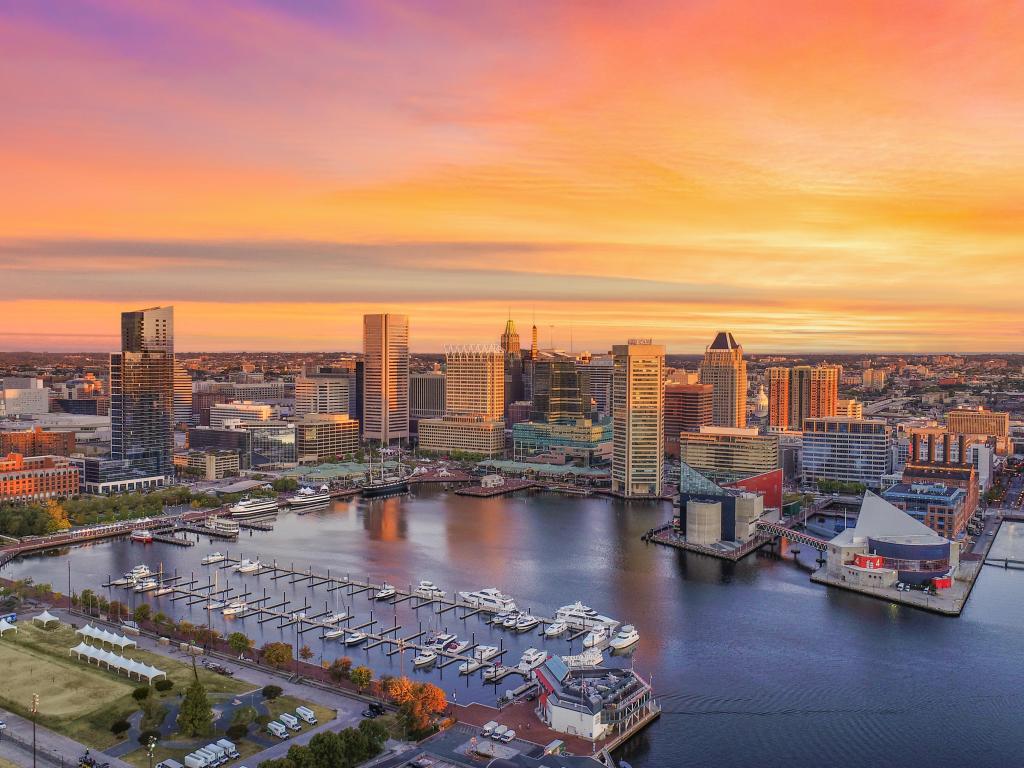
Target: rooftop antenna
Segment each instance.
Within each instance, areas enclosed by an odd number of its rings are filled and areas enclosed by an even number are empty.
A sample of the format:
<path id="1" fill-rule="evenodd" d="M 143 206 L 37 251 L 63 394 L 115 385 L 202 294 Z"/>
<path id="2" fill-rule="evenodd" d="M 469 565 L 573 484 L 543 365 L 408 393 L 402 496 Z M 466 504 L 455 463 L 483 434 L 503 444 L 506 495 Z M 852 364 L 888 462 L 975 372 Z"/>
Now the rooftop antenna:
<path id="1" fill-rule="evenodd" d="M 549 326 L 549 348 L 553 350 L 554 349 L 553 338 L 553 324 Z"/>

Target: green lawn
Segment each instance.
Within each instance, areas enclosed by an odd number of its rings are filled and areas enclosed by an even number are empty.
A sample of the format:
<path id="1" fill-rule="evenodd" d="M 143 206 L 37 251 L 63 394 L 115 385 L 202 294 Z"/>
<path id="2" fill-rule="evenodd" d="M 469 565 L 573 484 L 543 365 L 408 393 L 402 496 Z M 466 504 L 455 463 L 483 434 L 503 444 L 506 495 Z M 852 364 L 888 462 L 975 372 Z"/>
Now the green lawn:
<path id="1" fill-rule="evenodd" d="M 268 713 L 272 719 L 276 719 L 283 712 L 294 714 L 297 707 L 304 706 L 313 710 L 319 723 L 327 722 L 336 718 L 336 712 L 328 708 L 315 704 L 303 701 L 293 696 L 285 695 L 272 700 L 265 700 L 268 709 Z M 306 723 L 300 719 L 305 729 Z"/>

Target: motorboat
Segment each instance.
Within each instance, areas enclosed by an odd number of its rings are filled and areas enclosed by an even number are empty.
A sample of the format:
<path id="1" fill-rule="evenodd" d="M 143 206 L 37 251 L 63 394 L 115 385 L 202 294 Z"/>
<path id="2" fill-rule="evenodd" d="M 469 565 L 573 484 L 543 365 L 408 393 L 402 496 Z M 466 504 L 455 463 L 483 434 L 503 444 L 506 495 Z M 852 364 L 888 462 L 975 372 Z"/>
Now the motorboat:
<path id="1" fill-rule="evenodd" d="M 502 626 L 507 629 L 515 629 L 516 626 L 519 620 L 519 616 L 518 612 L 513 612 L 502 622 Z"/>
<path id="2" fill-rule="evenodd" d="M 483 666 L 482 662 L 476 659 L 472 659 L 459 665 L 458 669 L 460 674 L 465 675 L 471 674 L 479 669 Z"/>
<path id="3" fill-rule="evenodd" d="M 640 640 L 639 634 L 633 625 L 624 625 L 619 631 L 617 635 L 610 641 L 610 647 L 615 650 L 623 650 L 630 647 Z"/>
<path id="4" fill-rule="evenodd" d="M 137 529 L 132 531 L 129 537 L 131 541 L 143 543 L 152 543 L 154 539 L 153 533 L 147 529 Z"/>
<path id="5" fill-rule="evenodd" d="M 536 617 L 528 613 L 520 615 L 515 625 L 516 631 L 523 632 L 531 630 L 539 625 L 540 620 Z"/>
<path id="6" fill-rule="evenodd" d="M 223 616 L 235 616 L 244 613 L 247 609 L 247 604 L 243 601 L 233 601 L 224 608 L 222 612 Z"/>
<path id="7" fill-rule="evenodd" d="M 487 681 L 496 681 L 512 671 L 512 669 L 504 665 L 499 665 L 488 668 L 483 674 L 483 679 Z"/>
<path id="8" fill-rule="evenodd" d="M 322 485 L 318 491 L 306 486 L 299 488 L 295 495 L 288 499 L 286 503 L 291 507 L 305 507 L 325 504 L 330 502 L 331 498 L 328 486 Z"/>
<path id="9" fill-rule="evenodd" d="M 206 603 L 205 607 L 206 611 L 219 610 L 226 607 L 226 603 L 221 601 L 212 600 Z"/>
<path id="10" fill-rule="evenodd" d="M 424 667 L 429 666 L 435 663 L 437 658 L 436 652 L 429 650 L 424 650 L 414 657 L 413 662 L 414 667 Z"/>
<path id="11" fill-rule="evenodd" d="M 333 639 L 341 637 L 345 634 L 346 630 L 343 628 L 339 628 L 326 631 L 323 636 L 324 639 Z"/>
<path id="12" fill-rule="evenodd" d="M 242 559 L 235 567 L 235 571 L 241 574 L 249 574 L 257 572 L 261 567 L 259 560 Z"/>
<path id="13" fill-rule="evenodd" d="M 323 623 L 328 624 L 335 624 L 348 618 L 349 618 L 349 613 L 344 611 L 343 612 L 331 614 L 331 615 L 323 619 L 322 618 Z"/>
<path id="14" fill-rule="evenodd" d="M 470 640 L 461 640 L 455 639 L 443 646 L 442 651 L 449 655 L 459 655 L 470 646 Z"/>
<path id="15" fill-rule="evenodd" d="M 428 636 L 425 645 L 432 648 L 441 649 L 449 643 L 457 640 L 457 636 L 453 634 L 445 633 Z"/>
<path id="16" fill-rule="evenodd" d="M 210 565 L 222 562 L 226 559 L 226 555 L 218 551 L 217 551 L 201 558 L 201 565 Z"/>
<path id="17" fill-rule="evenodd" d="M 480 645 L 473 650 L 473 655 L 477 660 L 486 661 L 494 657 L 500 653 L 500 649 L 496 646 Z"/>
<path id="18" fill-rule="evenodd" d="M 618 626 L 618 622 L 606 616 L 601 615 L 591 608 L 578 601 L 573 604 L 561 607 L 556 611 L 555 618 L 566 622 L 569 627 L 577 629 L 590 629 L 600 626 L 604 626 L 610 629 Z"/>
<path id="19" fill-rule="evenodd" d="M 236 520 L 269 515 L 278 513 L 279 504 L 275 497 L 261 497 L 257 498 L 245 497 L 229 508 L 230 515 Z"/>
<path id="20" fill-rule="evenodd" d="M 354 646 L 366 641 L 368 636 L 365 633 L 356 631 L 350 634 L 345 638 L 344 643 L 347 646 Z"/>
<path id="21" fill-rule="evenodd" d="M 544 636 L 550 638 L 558 637 L 567 631 L 569 625 L 563 620 L 556 620 L 555 622 L 547 626 L 544 631 Z"/>
<path id="22" fill-rule="evenodd" d="M 427 599 L 443 599 L 446 593 L 438 588 L 434 583 L 430 581 L 422 580 L 414 590 L 414 594 L 419 597 Z"/>
<path id="23" fill-rule="evenodd" d="M 522 655 L 520 662 L 518 666 L 520 670 L 529 671 L 538 667 L 546 661 L 548 656 L 544 651 L 530 647 Z"/>
<path id="24" fill-rule="evenodd" d="M 375 594 L 375 600 L 384 600 L 392 598 L 396 596 L 396 588 L 384 582 L 381 587 Z"/>
<path id="25" fill-rule="evenodd" d="M 174 587 L 169 585 L 165 585 L 161 586 L 154 592 L 155 596 L 160 596 L 174 592 Z"/>
<path id="26" fill-rule="evenodd" d="M 126 574 L 126 578 L 130 578 L 135 581 L 146 578 L 153 575 L 153 573 L 149 567 L 143 564 L 132 567 L 131 571 Z"/>
<path id="27" fill-rule="evenodd" d="M 508 612 L 516 609 L 515 601 L 509 596 L 500 592 L 497 588 L 486 588 L 471 592 L 459 592 L 457 597 L 465 603 L 475 608 L 495 612 Z"/>
<path id="28" fill-rule="evenodd" d="M 602 625 L 591 630 L 584 639 L 583 644 L 583 648 L 592 648 L 602 644 L 609 638 L 609 630 Z"/>
<path id="29" fill-rule="evenodd" d="M 153 578 L 147 578 L 138 582 L 134 587 L 134 592 L 146 592 L 156 590 L 159 586 L 159 582 Z"/>

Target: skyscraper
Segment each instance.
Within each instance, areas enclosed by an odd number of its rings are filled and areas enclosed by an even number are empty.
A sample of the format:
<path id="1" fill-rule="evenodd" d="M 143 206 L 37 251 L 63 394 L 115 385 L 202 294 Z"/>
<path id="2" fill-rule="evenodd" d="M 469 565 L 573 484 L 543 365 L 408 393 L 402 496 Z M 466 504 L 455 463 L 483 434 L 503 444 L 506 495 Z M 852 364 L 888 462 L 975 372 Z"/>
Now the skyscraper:
<path id="1" fill-rule="evenodd" d="M 613 441 L 612 490 L 630 497 L 655 496 L 661 493 L 664 454 L 663 434 L 664 426 L 664 391 L 663 386 L 665 350 L 663 346 L 651 344 L 649 340 L 630 340 L 629 344 L 613 346 L 614 365 L 612 409 L 614 429 Z"/>
<path id="2" fill-rule="evenodd" d="M 830 365 L 817 366 L 773 367 L 768 369 L 769 389 L 769 423 L 771 427 L 782 430 L 789 429 L 800 432 L 806 419 L 812 417 L 828 417 L 837 416 L 839 367 Z"/>
<path id="3" fill-rule="evenodd" d="M 769 426 L 776 430 L 783 431 L 788 429 L 790 421 L 790 369 L 785 367 L 772 367 L 767 370 L 769 405 Z"/>
<path id="4" fill-rule="evenodd" d="M 509 404 L 522 399 L 523 395 L 523 358 L 520 337 L 510 316 L 500 340 L 501 348 L 504 354 L 504 405 L 507 409 Z"/>
<path id="5" fill-rule="evenodd" d="M 532 421 L 548 423 L 571 424 L 577 419 L 584 418 L 589 414 L 589 408 L 583 404 L 589 404 L 589 397 L 581 383 L 581 378 L 574 359 L 564 356 L 545 353 L 545 357 L 532 362 L 531 391 L 533 406 Z"/>
<path id="6" fill-rule="evenodd" d="M 747 379 L 746 366 L 741 345 L 737 344 L 731 333 L 721 330 L 706 350 L 700 369 L 700 383 L 713 385 L 713 422 L 714 426 L 737 427 L 744 427 L 746 423 Z"/>
<path id="7" fill-rule="evenodd" d="M 445 412 L 449 415 L 471 415 L 497 421 L 502 420 L 504 413 L 504 353 L 494 346 L 481 345 L 477 346 L 453 346 L 446 349 L 445 390 Z"/>
<path id="8" fill-rule="evenodd" d="M 192 395 L 192 379 L 188 372 L 182 364 L 175 360 L 174 367 L 174 385 L 173 404 L 174 424 L 193 425 Z"/>
<path id="9" fill-rule="evenodd" d="M 670 383 L 665 385 L 664 416 L 664 434 L 665 450 L 668 455 L 679 456 L 680 432 L 698 432 L 702 427 L 711 425 L 713 408 L 713 386 L 706 384 L 686 384 Z"/>
<path id="10" fill-rule="evenodd" d="M 295 417 L 300 420 L 307 415 L 316 413 L 323 414 L 348 414 L 350 402 L 350 378 L 345 376 L 334 376 L 317 375 L 298 377 L 295 382 Z"/>
<path id="11" fill-rule="evenodd" d="M 364 360 L 363 379 L 363 438 L 386 444 L 394 440 L 406 440 L 409 436 L 409 333 L 407 316 L 391 314 L 364 314 L 363 344 Z"/>
<path id="12" fill-rule="evenodd" d="M 111 454 L 113 459 L 127 462 L 132 471 L 146 477 L 173 477 L 174 358 L 173 353 L 173 307 L 158 307 L 121 314 L 122 352 L 110 356 L 111 407 Z"/>
<path id="13" fill-rule="evenodd" d="M 500 342 L 502 350 L 506 356 L 522 357 L 522 352 L 519 335 L 515 327 L 514 321 L 509 316 Z"/>

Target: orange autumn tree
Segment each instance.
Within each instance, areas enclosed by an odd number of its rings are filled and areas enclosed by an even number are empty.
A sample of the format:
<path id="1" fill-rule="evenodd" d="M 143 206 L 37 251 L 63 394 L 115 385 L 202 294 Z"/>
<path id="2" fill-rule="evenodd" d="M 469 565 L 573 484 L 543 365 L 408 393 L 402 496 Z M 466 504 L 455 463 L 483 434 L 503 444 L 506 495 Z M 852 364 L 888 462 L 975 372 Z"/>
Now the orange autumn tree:
<path id="1" fill-rule="evenodd" d="M 400 706 L 400 718 L 409 736 L 418 739 L 428 734 L 433 728 L 433 718 L 447 709 L 448 704 L 445 691 L 430 683 L 413 683 L 407 677 L 388 679 L 385 689 L 390 699 Z"/>

